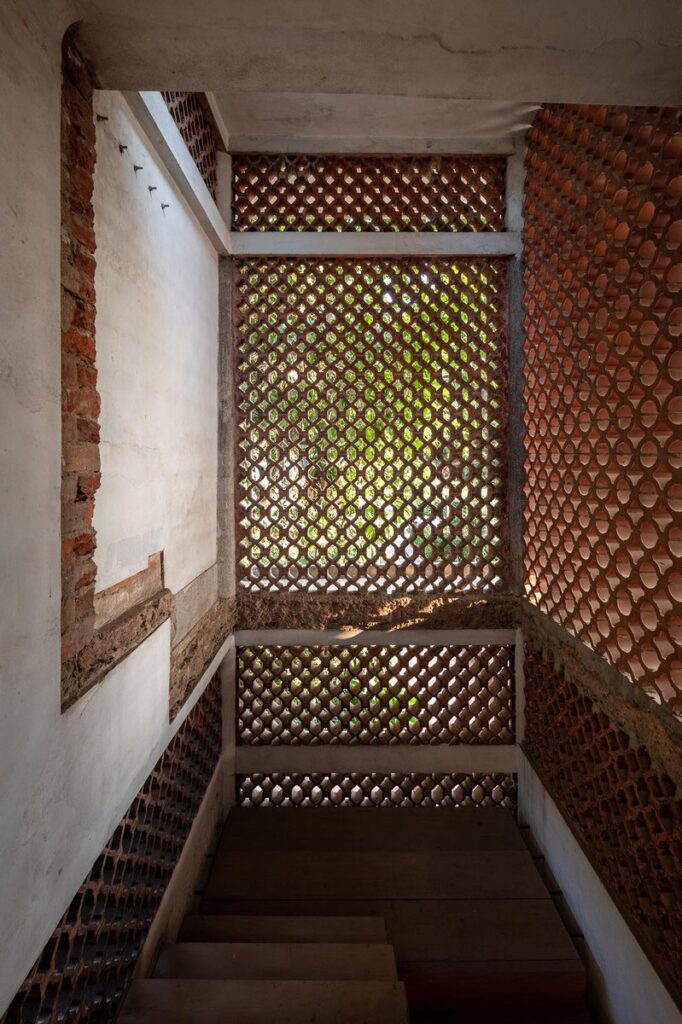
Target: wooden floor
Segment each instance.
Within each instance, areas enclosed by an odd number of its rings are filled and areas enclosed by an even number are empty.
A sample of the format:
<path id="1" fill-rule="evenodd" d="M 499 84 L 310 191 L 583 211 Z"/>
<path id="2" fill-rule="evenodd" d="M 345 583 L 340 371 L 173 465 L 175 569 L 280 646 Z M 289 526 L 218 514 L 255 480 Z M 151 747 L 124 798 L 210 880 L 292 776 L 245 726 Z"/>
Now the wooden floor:
<path id="1" fill-rule="evenodd" d="M 180 1024 L 193 1019 L 254 1024 L 260 1020 L 362 1022 L 406 1021 L 405 992 L 412 1021 L 433 1020 L 480 1024 L 584 1024 L 590 1020 L 585 1011 L 585 976 L 583 966 L 509 812 L 501 810 L 293 809 L 236 809 L 229 816 L 201 903 L 185 921 L 176 944 L 162 952 L 154 981 L 136 982 L 120 1019 L 124 1024 L 151 1019 Z M 200 1000 L 201 1014 L 183 1015 L 182 1006 Z"/>

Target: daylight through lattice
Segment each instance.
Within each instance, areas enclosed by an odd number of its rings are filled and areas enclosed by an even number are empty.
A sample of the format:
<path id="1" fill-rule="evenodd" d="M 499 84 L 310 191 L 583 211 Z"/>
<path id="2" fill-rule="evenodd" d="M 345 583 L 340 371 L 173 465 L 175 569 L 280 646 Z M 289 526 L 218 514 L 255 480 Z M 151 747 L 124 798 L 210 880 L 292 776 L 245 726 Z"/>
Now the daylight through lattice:
<path id="1" fill-rule="evenodd" d="M 496 646 L 445 647 L 437 646 L 262 647 L 240 648 L 238 662 L 238 737 L 243 744 L 458 743 L 510 743 L 514 741 L 512 648 Z"/>
<path id="2" fill-rule="evenodd" d="M 506 358 L 504 321 L 506 264 L 504 260 L 267 259 L 236 261 L 239 435 L 239 567 L 242 586 L 256 591 L 429 590 L 460 592 L 492 589 L 503 581 L 505 573 Z"/>
<path id="3" fill-rule="evenodd" d="M 451 231 L 500 231 L 504 229 L 505 161 L 503 157 L 448 156 L 444 155 L 379 157 L 375 156 L 254 154 L 235 154 L 233 158 L 233 229 L 240 231 Z"/>
<path id="4" fill-rule="evenodd" d="M 483 807 L 496 806 L 514 810 L 516 806 L 516 776 L 512 774 L 461 773 L 453 774 L 317 774 L 257 774 L 238 776 L 238 801 L 242 806 L 265 807 L 326 807 L 330 806 L 389 807 Z"/>

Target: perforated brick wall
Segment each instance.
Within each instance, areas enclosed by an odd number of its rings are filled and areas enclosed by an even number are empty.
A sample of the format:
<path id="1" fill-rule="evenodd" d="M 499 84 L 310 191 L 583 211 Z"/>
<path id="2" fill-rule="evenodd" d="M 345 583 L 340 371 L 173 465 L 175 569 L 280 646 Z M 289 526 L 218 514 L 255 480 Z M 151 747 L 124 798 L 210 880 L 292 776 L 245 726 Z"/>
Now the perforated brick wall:
<path id="1" fill-rule="evenodd" d="M 507 572 L 506 474 L 507 368 L 506 339 L 506 262 L 500 259 L 270 259 L 237 261 L 235 326 L 238 367 L 238 568 L 241 588 L 254 592 L 490 592 L 504 588 Z"/>
<path id="2" fill-rule="evenodd" d="M 238 231 L 270 230 L 307 231 L 503 231 L 505 195 L 505 160 L 500 157 L 457 157 L 436 155 L 420 157 L 370 157 L 327 155 L 237 154 L 233 157 L 233 228 Z"/>
<path id="3" fill-rule="evenodd" d="M 516 807 L 516 776 L 507 774 L 488 775 L 483 773 L 386 775 L 357 773 L 340 775 L 330 774 L 291 775 L 279 774 L 264 775 L 260 774 L 238 776 L 238 798 L 241 805 L 256 807 L 395 807 L 483 807 L 496 806 L 512 810 Z"/>
<path id="4" fill-rule="evenodd" d="M 505 744 L 514 742 L 513 647 L 488 646 L 432 646 L 246 647 L 238 650 L 238 742 L 252 745 L 379 744 L 413 743 L 428 744 Z"/>
<path id="5" fill-rule="evenodd" d="M 162 96 L 203 179 L 211 195 L 215 198 L 217 187 L 217 155 L 218 145 L 217 132 L 205 97 L 202 93 L 182 92 L 162 92 Z"/>
<path id="6" fill-rule="evenodd" d="M 529 645 L 525 655 L 526 730 L 524 748 L 530 760 L 663 979 L 678 1002 L 682 1001 L 682 932 L 679 911 L 682 901 L 682 798 L 668 774 L 609 717 L 583 686 L 571 681 L 535 646 Z"/>
<path id="7" fill-rule="evenodd" d="M 2 1024 L 55 1024 L 66 1021 L 76 1024 L 112 1024 L 125 994 L 136 961 L 216 767 L 221 752 L 222 708 L 220 682 L 216 675 L 182 725 L 110 838 L 2 1019 Z"/>
<path id="8" fill-rule="evenodd" d="M 682 137 L 679 111 L 667 109 L 554 106 L 542 107 L 529 134 L 524 233 L 526 329 L 526 595 L 532 603 L 568 629 L 675 713 L 682 713 L 682 575 L 679 564 L 682 553 L 682 307 L 678 298 L 682 279 Z"/>

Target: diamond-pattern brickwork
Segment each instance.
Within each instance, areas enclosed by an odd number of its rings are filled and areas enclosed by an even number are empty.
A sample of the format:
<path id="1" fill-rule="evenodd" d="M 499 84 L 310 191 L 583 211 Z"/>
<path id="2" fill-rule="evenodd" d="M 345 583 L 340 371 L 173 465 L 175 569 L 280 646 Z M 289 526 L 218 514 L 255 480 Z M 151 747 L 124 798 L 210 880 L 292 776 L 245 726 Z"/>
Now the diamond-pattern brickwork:
<path id="1" fill-rule="evenodd" d="M 238 797 L 240 805 L 255 807 L 350 807 L 481 807 L 496 806 L 512 810 L 516 809 L 516 776 L 507 774 L 455 774 L 368 774 L 313 774 L 307 775 L 263 774 L 243 775 L 238 778 Z"/>
<path id="2" fill-rule="evenodd" d="M 244 744 L 279 744 L 514 743 L 513 647 L 486 647 L 404 646 L 384 647 L 338 646 L 334 647 L 263 647 L 241 648 L 238 653 L 238 738 Z"/>
<path id="3" fill-rule="evenodd" d="M 163 754 L 94 865 L 2 1019 L 2 1024 L 55 1024 L 63 1022 L 105 1024 L 113 1022 L 130 981 L 135 963 L 221 754 L 221 681 L 215 676 Z"/>
<path id="4" fill-rule="evenodd" d="M 211 195 L 215 200 L 217 188 L 217 146 L 216 130 L 210 113 L 207 109 L 207 102 L 204 94 L 189 92 L 162 92 L 162 96 Z"/>
<path id="5" fill-rule="evenodd" d="M 657 700 L 682 713 L 681 598 L 682 512 L 682 310 L 679 294 L 682 278 L 682 137 L 677 110 L 552 106 L 541 109 L 529 135 L 525 214 L 526 360 L 526 593 L 531 602 L 612 662 Z"/>
<path id="6" fill-rule="evenodd" d="M 239 231 L 438 231 L 501 231 L 504 227 L 505 162 L 502 157 L 476 157 L 462 156 L 388 157 L 321 155 L 242 154 L 233 156 L 233 229 Z"/>
<path id="7" fill-rule="evenodd" d="M 505 336 L 505 260 L 266 259 L 236 261 L 239 438 L 238 561 L 241 586 L 253 591 L 429 591 L 466 592 L 498 590 L 505 581 L 507 557 L 505 511 L 507 370 Z"/>
<path id="8" fill-rule="evenodd" d="M 524 750 L 600 875 L 632 925 L 640 941 L 679 1002 L 682 998 L 682 933 L 678 911 L 682 903 L 682 802 L 671 779 L 653 764 L 647 750 L 634 744 L 583 690 L 531 647 L 525 654 L 526 729 Z"/>

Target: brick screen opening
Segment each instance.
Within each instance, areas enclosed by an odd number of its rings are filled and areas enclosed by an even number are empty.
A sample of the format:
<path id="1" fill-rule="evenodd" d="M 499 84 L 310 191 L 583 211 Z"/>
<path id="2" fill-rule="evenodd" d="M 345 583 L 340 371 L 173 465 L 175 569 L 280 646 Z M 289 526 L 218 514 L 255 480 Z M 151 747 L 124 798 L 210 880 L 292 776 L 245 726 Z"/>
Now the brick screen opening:
<path id="1" fill-rule="evenodd" d="M 507 358 L 506 353 L 506 262 L 501 259 L 261 259 L 236 261 L 235 325 L 238 366 L 238 568 L 241 587 L 256 592 L 298 591 L 471 592 L 498 589 L 505 581 L 507 556 L 506 483 Z"/>
<path id="2" fill-rule="evenodd" d="M 335 774 L 273 774 L 267 775 L 257 774 L 238 776 L 238 801 L 244 807 L 396 807 L 400 808 L 439 807 L 448 808 L 496 806 L 511 810 L 516 809 L 516 775 L 509 774 L 459 773 L 455 774 L 357 774 Z"/>
<path id="3" fill-rule="evenodd" d="M 514 743 L 513 648 L 496 646 L 404 646 L 384 647 L 251 647 L 238 650 L 238 742 L 252 745 L 379 744 L 468 744 L 501 744 Z"/>
<path id="4" fill-rule="evenodd" d="M 504 229 L 505 161 L 502 157 L 456 157 L 439 155 L 420 157 L 359 157 L 327 155 L 238 154 L 233 156 L 233 229 L 239 231 L 478 231 L 500 231 Z"/>

